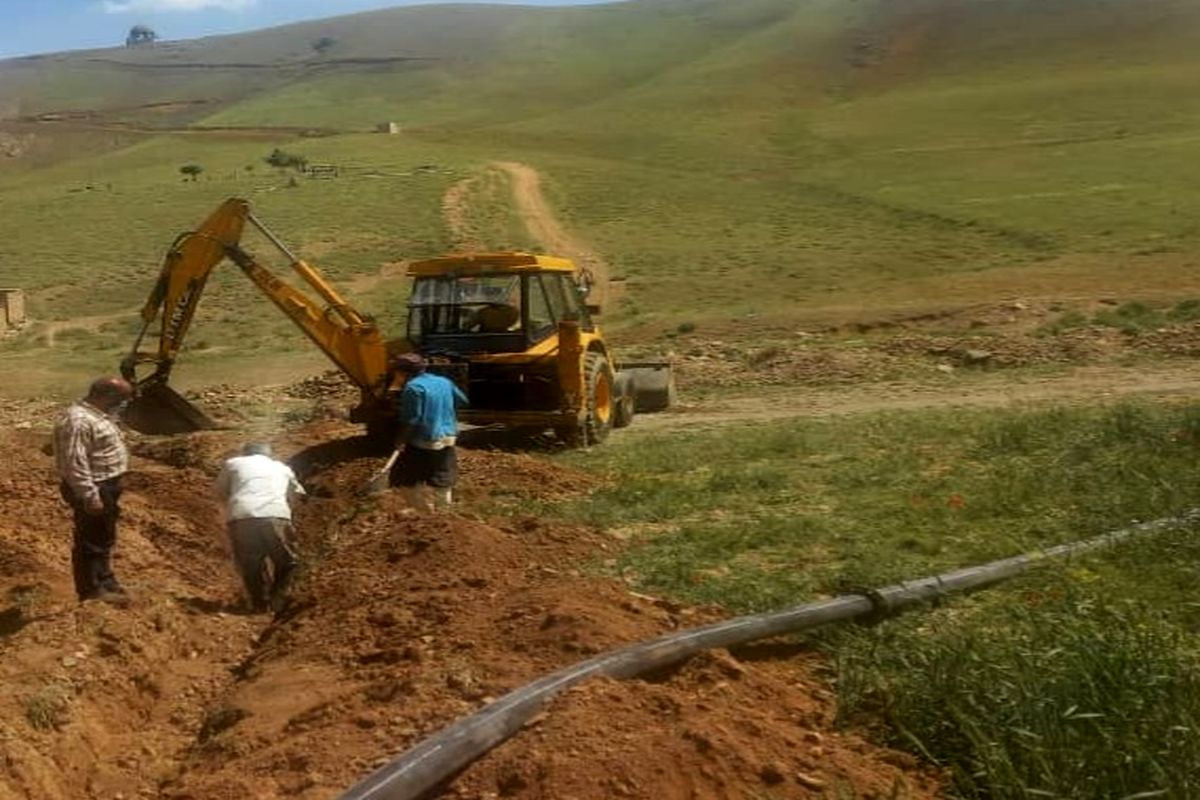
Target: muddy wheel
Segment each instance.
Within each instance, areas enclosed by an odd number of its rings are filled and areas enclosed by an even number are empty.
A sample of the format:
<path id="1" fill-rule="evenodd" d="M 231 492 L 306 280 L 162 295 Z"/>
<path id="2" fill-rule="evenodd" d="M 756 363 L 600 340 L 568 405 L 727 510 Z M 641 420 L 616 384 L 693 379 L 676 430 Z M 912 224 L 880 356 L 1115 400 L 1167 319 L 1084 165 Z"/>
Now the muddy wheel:
<path id="1" fill-rule="evenodd" d="M 585 358 L 586 409 L 581 423 L 556 430 L 559 437 L 568 447 L 582 447 L 603 442 L 608 436 L 613 426 L 616 407 L 616 396 L 614 375 L 608 360 L 600 353 L 588 353 Z"/>
<path id="2" fill-rule="evenodd" d="M 635 387 L 634 381 L 631 375 L 618 373 L 614 381 L 615 393 L 615 402 L 613 418 L 613 428 L 623 428 L 629 426 L 633 420 L 636 408 Z"/>

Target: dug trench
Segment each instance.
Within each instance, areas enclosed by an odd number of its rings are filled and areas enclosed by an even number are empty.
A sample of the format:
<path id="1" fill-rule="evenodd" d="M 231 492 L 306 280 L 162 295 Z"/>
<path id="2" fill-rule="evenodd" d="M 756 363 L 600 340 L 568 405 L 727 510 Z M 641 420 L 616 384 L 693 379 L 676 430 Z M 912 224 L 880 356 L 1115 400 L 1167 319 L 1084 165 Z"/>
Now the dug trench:
<path id="1" fill-rule="evenodd" d="M 606 533 L 533 516 L 522 510 L 536 501 L 587 494 L 597 480 L 534 455 L 483 449 L 462 451 L 462 502 L 453 514 L 414 515 L 391 494 L 365 496 L 359 491 L 379 462 L 342 422 L 307 423 L 277 438 L 278 448 L 300 471 L 313 496 L 296 510 L 299 547 L 307 563 L 287 607 L 275 616 L 242 614 L 211 481 L 237 440 L 229 431 L 135 443 L 116 568 L 131 591 L 129 606 L 74 602 L 70 584 L 68 515 L 55 494 L 45 431 L 34 428 L 6 433 L 0 475 L 0 674 L 7 689 L 0 698 L 0 798 L 332 798 L 380 765 L 445 725 L 548 672 L 600 652 L 723 616 L 718 609 L 692 609 L 636 593 L 597 570 L 621 544 Z M 549 798 L 934 797 L 938 777 L 905 756 L 833 727 L 835 704 L 816 654 L 795 647 L 761 646 L 705 654 L 667 672 L 625 682 L 594 680 L 562 694 L 509 741 L 444 784 L 437 796 L 471 798 Z"/>

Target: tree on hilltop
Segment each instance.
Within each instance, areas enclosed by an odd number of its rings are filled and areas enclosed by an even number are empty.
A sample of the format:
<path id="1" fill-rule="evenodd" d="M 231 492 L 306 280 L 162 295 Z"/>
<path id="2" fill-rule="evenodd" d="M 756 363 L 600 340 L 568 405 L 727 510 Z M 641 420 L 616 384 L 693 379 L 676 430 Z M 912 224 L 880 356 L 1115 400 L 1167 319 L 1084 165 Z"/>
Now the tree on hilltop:
<path id="1" fill-rule="evenodd" d="M 298 171 L 303 171 L 307 164 L 307 160 L 304 156 L 297 154 L 289 153 L 278 148 L 275 148 L 270 155 L 263 159 L 265 162 L 274 167 L 281 169 L 292 168 Z"/>
<path id="2" fill-rule="evenodd" d="M 142 25 L 134 25 L 130 30 L 126 40 L 126 47 L 132 47 L 147 44 L 152 44 L 158 37 L 156 32 L 148 26 Z"/>

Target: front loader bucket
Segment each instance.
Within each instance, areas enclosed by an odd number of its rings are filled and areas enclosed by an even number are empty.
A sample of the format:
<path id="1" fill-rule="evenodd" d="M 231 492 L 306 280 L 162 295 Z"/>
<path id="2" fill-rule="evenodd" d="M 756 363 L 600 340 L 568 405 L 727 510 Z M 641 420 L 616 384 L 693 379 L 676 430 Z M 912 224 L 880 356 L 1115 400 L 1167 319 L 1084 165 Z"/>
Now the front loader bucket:
<path id="1" fill-rule="evenodd" d="M 218 424 L 165 383 L 160 383 L 139 387 L 136 397 L 121 416 L 129 427 L 138 432 L 151 435 L 171 435 L 218 428 Z"/>
<path id="2" fill-rule="evenodd" d="M 627 376 L 632 385 L 635 410 L 640 413 L 662 411 L 671 407 L 676 401 L 676 389 L 672 366 L 669 362 L 638 362 L 634 363 L 620 363 L 618 377 Z"/>

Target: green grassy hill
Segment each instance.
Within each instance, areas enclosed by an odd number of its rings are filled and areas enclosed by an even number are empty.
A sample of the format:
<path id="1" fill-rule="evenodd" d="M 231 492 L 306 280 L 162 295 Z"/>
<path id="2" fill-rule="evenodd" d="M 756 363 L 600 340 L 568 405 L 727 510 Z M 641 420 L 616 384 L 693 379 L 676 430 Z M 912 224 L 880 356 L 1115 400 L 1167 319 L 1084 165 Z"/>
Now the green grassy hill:
<path id="1" fill-rule="evenodd" d="M 46 321 L 135 311 L 168 242 L 226 196 L 240 193 L 337 281 L 372 273 L 385 261 L 432 255 L 451 245 L 439 204 L 445 189 L 500 159 L 523 160 L 541 170 L 560 213 L 631 285 L 610 323 L 627 336 L 654 335 L 684 322 L 735 331 L 834 319 L 852 309 L 920 307 L 1031 295 L 1077 298 L 1134 290 L 1149 298 L 1194 293 L 1200 194 L 1188 178 L 1200 139 L 1200 105 L 1192 95 L 1200 65 L 1192 44 L 1200 30 L 1200 7 L 1184 0 L 807 0 L 633 0 L 606 6 L 559 8 L 432 6 L 397 8 L 228 37 L 9 60 L 0 69 L 0 149 L 18 152 L 0 159 L 0 283 L 27 287 L 32 314 Z M 249 343 L 290 357 L 308 357 L 307 346 L 238 276 L 227 273 L 206 299 L 193 336 L 210 346 L 191 357 L 216 369 Z M 337 181 L 293 181 L 261 161 L 274 146 L 345 167 Z M 131 332 L 119 319 L 82 332 L 67 361 L 110 361 Z M 356 298 L 390 324 L 399 324 L 402 287 L 384 284 Z M 45 365 L 45 341 L 28 337 L 0 350 L 0 359 Z M 183 182 L 177 169 L 190 162 L 204 167 L 200 182 Z M 367 134 L 383 120 L 402 124 L 401 136 Z M 73 111 L 66 119 L 37 122 L 16 118 Z"/>

